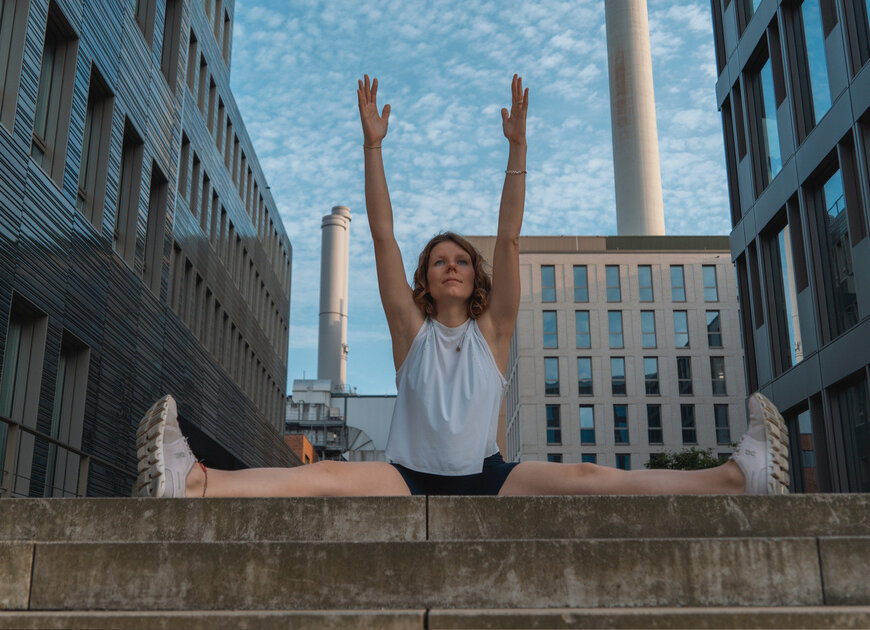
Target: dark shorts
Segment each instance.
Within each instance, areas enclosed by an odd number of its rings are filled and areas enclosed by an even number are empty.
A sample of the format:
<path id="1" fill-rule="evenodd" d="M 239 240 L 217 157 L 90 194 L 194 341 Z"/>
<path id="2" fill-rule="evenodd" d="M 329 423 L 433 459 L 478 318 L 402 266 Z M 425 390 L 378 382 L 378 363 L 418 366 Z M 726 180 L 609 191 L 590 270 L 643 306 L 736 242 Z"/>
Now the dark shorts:
<path id="1" fill-rule="evenodd" d="M 432 474 L 415 471 L 395 463 L 391 463 L 402 476 L 412 495 L 497 495 L 509 474 L 518 462 L 505 462 L 499 452 L 484 459 L 482 473 L 458 476 L 449 476 Z"/>

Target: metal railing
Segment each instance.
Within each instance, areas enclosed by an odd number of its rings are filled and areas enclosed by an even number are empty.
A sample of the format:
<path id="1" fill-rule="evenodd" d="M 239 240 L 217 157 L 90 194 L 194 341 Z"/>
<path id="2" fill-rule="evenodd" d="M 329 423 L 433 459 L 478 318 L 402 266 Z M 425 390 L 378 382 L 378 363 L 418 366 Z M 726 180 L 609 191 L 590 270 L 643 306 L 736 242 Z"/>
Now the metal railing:
<path id="1" fill-rule="evenodd" d="M 58 496 L 54 491 L 61 490 L 61 496 L 72 497 L 86 497 L 89 472 L 91 463 L 97 464 L 131 480 L 131 487 L 137 476 L 108 461 L 80 450 L 50 436 L 13 420 L 0 416 L 0 422 L 7 424 L 5 453 L 0 450 L 0 455 L 3 459 L 2 474 L 0 478 L 0 498 L 33 496 L 29 493 L 16 492 L 17 481 L 25 481 L 28 489 L 33 478 L 17 473 L 17 467 L 22 434 L 28 434 L 54 448 L 54 463 L 46 462 L 46 480 L 51 480 L 46 484 L 43 480 L 42 496 Z M 58 450 L 79 457 L 78 472 L 75 491 L 56 486 L 53 482 Z"/>

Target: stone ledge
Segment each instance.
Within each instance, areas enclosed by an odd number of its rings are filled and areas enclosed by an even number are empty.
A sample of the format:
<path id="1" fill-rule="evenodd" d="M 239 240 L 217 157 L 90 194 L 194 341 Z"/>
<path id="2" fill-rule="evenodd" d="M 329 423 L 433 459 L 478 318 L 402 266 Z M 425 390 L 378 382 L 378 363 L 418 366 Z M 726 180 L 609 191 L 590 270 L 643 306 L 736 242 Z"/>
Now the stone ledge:
<path id="1" fill-rule="evenodd" d="M 29 600 L 34 552 L 33 544 L 0 542 L 0 610 L 7 609 L 13 610 L 28 609 Z"/>

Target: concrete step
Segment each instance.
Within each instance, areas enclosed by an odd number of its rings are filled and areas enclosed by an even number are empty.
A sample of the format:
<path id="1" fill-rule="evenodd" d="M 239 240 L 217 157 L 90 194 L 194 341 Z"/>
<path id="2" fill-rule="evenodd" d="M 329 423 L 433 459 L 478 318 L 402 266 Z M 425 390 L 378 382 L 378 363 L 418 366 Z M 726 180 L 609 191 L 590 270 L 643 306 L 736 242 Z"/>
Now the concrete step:
<path id="1" fill-rule="evenodd" d="M 559 609 L 441 610 L 275 611 L 240 612 L 236 611 L 113 612 L 99 611 L 17 612 L 0 612 L 0 629 L 35 630 L 112 628 L 118 630 L 253 630 L 326 628 L 353 630 L 398 630 L 427 628 L 431 630 L 486 629 L 532 629 L 607 628 L 624 629 L 647 628 L 704 629 L 768 628 L 775 629 L 824 628 L 870 628 L 870 607 L 827 607 L 665 608 L 625 609 Z"/>
<path id="2" fill-rule="evenodd" d="M 870 537 L 837 537 L 833 538 L 709 538 L 382 542 L 62 543 L 0 543 L 0 566 L 8 567 L 6 578 L 0 582 L 0 610 L 193 610 L 370 609 L 630 607 L 870 605 L 870 581 L 866 580 L 870 557 Z"/>
<path id="3" fill-rule="evenodd" d="M 141 542 L 201 541 L 317 541 L 380 542 L 397 541 L 622 538 L 870 536 L 870 495 L 833 494 L 772 496 L 532 497 L 396 497 L 263 499 L 196 499 L 174 500 L 132 499 L 20 499 L 0 501 L 0 541 Z"/>

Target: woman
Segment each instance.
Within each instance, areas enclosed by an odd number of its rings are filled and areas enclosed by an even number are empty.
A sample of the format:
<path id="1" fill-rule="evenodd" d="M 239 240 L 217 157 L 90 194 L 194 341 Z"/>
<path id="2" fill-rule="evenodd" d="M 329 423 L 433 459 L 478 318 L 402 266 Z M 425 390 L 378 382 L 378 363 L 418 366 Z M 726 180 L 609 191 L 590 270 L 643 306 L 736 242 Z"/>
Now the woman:
<path id="1" fill-rule="evenodd" d="M 543 462 L 504 463 L 495 440 L 498 414 L 505 387 L 504 375 L 520 300 L 519 239 L 525 197 L 527 89 L 518 75 L 513 76 L 511 110 L 501 109 L 503 130 L 510 147 L 500 208 L 491 282 L 484 270 L 481 257 L 468 242 L 452 232 L 438 235 L 422 250 L 412 288 L 408 286 L 399 249 L 393 233 L 393 218 L 381 153 L 391 106 L 377 110 L 377 79 L 359 81 L 358 100 L 364 138 L 366 207 L 374 246 L 380 294 L 391 335 L 398 393 L 386 453 L 393 463 L 324 461 L 294 468 L 221 471 L 198 465 L 179 429 L 175 402 L 169 395 L 157 402 L 141 421 L 137 437 L 139 465 L 138 493 L 143 496 L 292 496 L 447 494 L 702 494 L 787 492 L 788 470 L 785 426 L 774 406 L 758 393 L 749 399 L 750 427 L 741 439 L 732 460 L 716 468 L 699 471 L 642 470 L 624 471 L 591 464 L 567 464 Z"/>

